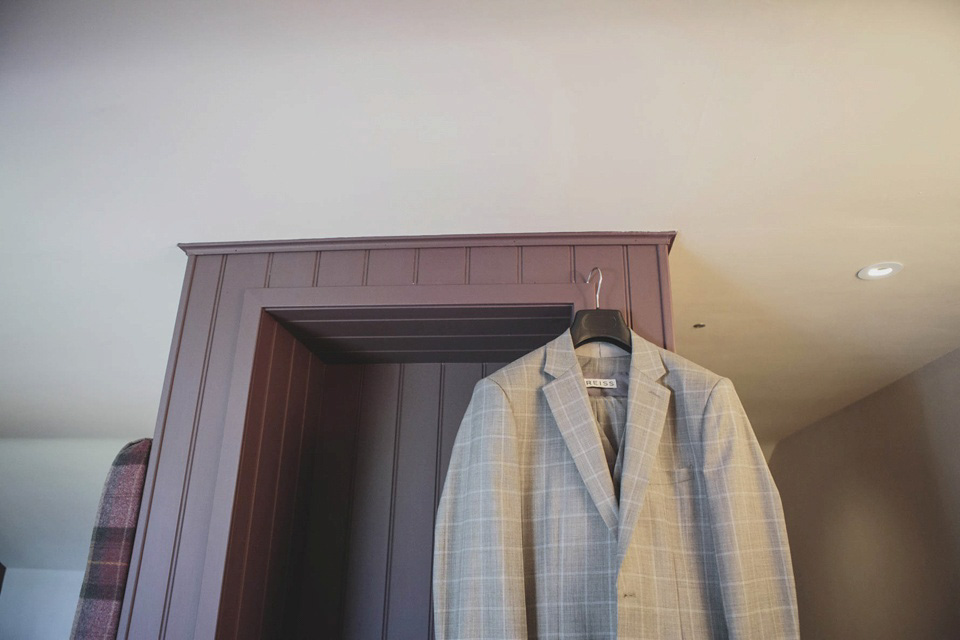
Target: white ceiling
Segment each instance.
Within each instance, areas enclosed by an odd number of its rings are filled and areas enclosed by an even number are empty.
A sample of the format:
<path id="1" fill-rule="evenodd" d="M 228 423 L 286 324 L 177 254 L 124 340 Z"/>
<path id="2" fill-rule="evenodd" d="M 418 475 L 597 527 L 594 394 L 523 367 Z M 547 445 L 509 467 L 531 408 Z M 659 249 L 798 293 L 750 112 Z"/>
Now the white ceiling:
<path id="1" fill-rule="evenodd" d="M 2 5 L 0 21 L 0 447 L 22 446 L 36 477 L 10 478 L 26 491 L 50 492 L 41 478 L 58 476 L 58 445 L 20 439 L 87 438 L 116 443 L 152 435 L 185 262 L 177 242 L 461 233 L 678 230 L 670 262 L 678 353 L 732 379 L 764 447 L 960 346 L 960 179 L 960 2 L 546 2 L 154 3 L 63 0 Z M 904 262 L 904 271 L 889 281 L 861 282 L 853 276 L 860 267 L 886 259 Z M 0 492 L 0 520 L 36 517 L 11 510 L 16 500 Z M 0 563 L 36 566 L 39 554 L 8 563 L 10 545 L 0 542 Z M 63 518 L 92 523 L 92 516 L 64 502 Z M 61 568 L 81 568 L 86 554 L 73 553 Z"/>

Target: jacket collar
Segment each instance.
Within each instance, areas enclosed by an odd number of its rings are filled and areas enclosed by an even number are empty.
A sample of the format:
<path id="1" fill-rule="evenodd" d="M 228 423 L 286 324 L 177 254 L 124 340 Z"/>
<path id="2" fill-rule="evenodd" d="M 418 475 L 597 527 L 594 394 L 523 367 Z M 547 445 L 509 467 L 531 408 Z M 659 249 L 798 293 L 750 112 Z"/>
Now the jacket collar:
<path id="1" fill-rule="evenodd" d="M 590 495 L 608 528 L 617 531 L 619 556 L 618 568 L 624 556 L 644 499 L 651 471 L 654 464 L 672 393 L 660 380 L 667 371 L 658 347 L 644 339 L 631 329 L 631 347 L 625 435 L 619 505 L 614 492 L 612 478 L 604 455 L 597 423 L 588 399 L 583 375 L 569 329 L 545 345 L 544 372 L 555 378 L 544 385 L 543 389 L 552 413 Z"/>

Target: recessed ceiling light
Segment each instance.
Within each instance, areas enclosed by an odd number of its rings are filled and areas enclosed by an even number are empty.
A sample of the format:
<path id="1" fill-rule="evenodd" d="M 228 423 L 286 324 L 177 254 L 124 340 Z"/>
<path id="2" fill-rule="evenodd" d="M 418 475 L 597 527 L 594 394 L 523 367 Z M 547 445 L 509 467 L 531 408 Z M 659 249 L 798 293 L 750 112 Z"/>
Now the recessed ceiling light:
<path id="1" fill-rule="evenodd" d="M 897 262 L 880 262 L 860 269 L 857 273 L 857 277 L 861 279 L 868 280 L 878 279 L 888 277 L 898 272 L 902 269 L 903 265 Z"/>

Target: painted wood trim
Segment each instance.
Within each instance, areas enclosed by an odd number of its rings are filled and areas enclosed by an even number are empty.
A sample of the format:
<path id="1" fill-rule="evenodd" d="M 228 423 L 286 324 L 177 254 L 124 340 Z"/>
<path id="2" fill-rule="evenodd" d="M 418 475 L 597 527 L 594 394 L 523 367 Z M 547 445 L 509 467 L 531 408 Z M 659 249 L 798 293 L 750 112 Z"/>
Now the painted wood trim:
<path id="1" fill-rule="evenodd" d="M 173 380 L 176 369 L 196 266 L 197 257 L 188 255 L 174 329 L 159 404 L 158 415 L 146 472 L 144 486 L 123 600 L 121 607 L 117 636 L 118 640 L 126 639 L 130 633 L 131 612 L 136 601 L 140 570 L 143 559 L 143 548 L 150 516 L 150 511 L 157 473 L 157 459 L 160 454 L 171 395 Z"/>
<path id="2" fill-rule="evenodd" d="M 565 284 L 420 285 L 415 287 L 381 286 L 288 288 L 248 289 L 244 295 L 261 308 L 268 310 L 303 307 L 396 306 L 430 306 L 469 305 L 482 306 L 515 304 L 524 306 L 568 304 L 574 305 L 574 311 L 594 306 L 594 291 L 592 283 L 571 283 Z"/>
<path id="3" fill-rule="evenodd" d="M 245 295 L 239 325 L 233 372 L 226 411 L 220 461 L 214 493 L 214 500 L 208 532 L 207 548 L 202 575 L 195 638 L 215 638 L 226 557 L 226 543 L 230 534 L 240 457 L 254 362 L 261 323 L 262 308 L 251 298 L 249 289 Z M 210 554 L 210 548 L 218 542 L 219 554 Z"/>
<path id="4" fill-rule="evenodd" d="M 664 348 L 670 351 L 676 351 L 673 317 L 672 290 L 670 278 L 668 252 L 669 248 L 662 245 L 657 248 L 658 254 L 659 278 L 661 306 L 661 314 L 663 325 Z"/>
<path id="5" fill-rule="evenodd" d="M 179 417 L 181 426 L 190 425 L 189 451 L 185 459 L 182 490 L 177 511 L 166 517 L 174 522 L 174 552 L 167 582 L 168 600 L 165 605 L 160 638 L 179 638 L 189 636 L 194 627 L 196 605 L 200 587 L 200 574 L 197 568 L 202 565 L 216 470 L 216 462 L 221 446 L 223 408 L 227 400 L 229 372 L 232 366 L 235 335 L 245 288 L 266 286 L 272 260 L 271 254 L 222 255 L 222 273 L 215 306 L 212 332 L 208 337 L 207 357 L 199 383 L 200 392 L 194 409 Z M 157 473 L 163 473 L 162 464 Z"/>
<path id="6" fill-rule="evenodd" d="M 384 236 L 346 237 L 322 239 L 293 239 L 256 241 L 178 243 L 178 247 L 188 255 L 246 253 L 363 249 L 383 249 L 457 247 L 561 245 L 626 245 L 643 244 L 666 245 L 668 253 L 672 246 L 677 231 L 643 232 L 564 232 L 542 233 L 486 234 L 461 234 L 418 236 Z"/>

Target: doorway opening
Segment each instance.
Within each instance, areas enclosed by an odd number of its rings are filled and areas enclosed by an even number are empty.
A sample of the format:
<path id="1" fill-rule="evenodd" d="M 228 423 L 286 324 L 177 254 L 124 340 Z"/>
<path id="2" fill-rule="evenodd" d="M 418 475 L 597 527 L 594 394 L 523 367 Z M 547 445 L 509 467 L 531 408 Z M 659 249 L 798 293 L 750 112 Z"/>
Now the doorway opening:
<path id="1" fill-rule="evenodd" d="M 562 304 L 413 305 L 264 308 L 261 313 L 248 398 L 217 626 L 217 637 L 286 638 L 335 638 L 407 637 L 432 638 L 431 580 L 434 518 L 454 439 L 476 382 L 507 363 L 545 344 L 569 327 L 574 305 Z"/>

